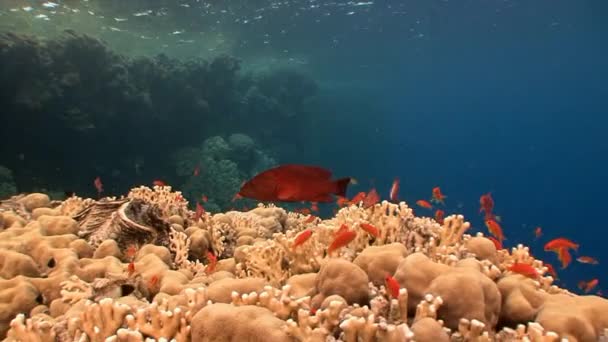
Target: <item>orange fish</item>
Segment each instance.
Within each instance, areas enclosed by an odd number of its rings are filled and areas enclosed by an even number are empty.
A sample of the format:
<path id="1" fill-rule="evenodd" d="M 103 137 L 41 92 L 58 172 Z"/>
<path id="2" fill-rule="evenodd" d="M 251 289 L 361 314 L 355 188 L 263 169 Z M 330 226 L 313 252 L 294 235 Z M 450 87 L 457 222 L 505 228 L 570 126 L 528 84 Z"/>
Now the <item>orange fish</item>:
<path id="1" fill-rule="evenodd" d="M 572 256 L 567 248 L 560 248 L 557 250 L 558 254 L 558 258 L 560 261 L 562 265 L 562 269 L 566 268 L 570 264 L 572 260 Z"/>
<path id="2" fill-rule="evenodd" d="M 556 272 L 554 268 L 551 264 L 547 263 L 544 263 L 544 266 L 547 267 L 547 273 L 551 275 L 554 279 L 557 279 L 558 277 Z"/>
<path id="3" fill-rule="evenodd" d="M 329 256 L 334 251 L 347 245 L 357 236 L 356 232 L 349 230 L 344 230 L 338 235 L 337 235 L 328 248 L 327 253 Z"/>
<path id="4" fill-rule="evenodd" d="M 541 237 L 542 235 L 542 228 L 540 227 L 536 227 L 534 231 L 535 237 L 537 239 Z"/>
<path id="5" fill-rule="evenodd" d="M 587 256 L 581 256 L 576 259 L 579 263 L 593 264 L 596 265 L 600 263 L 594 258 Z"/>
<path id="6" fill-rule="evenodd" d="M 489 232 L 494 236 L 500 241 L 506 240 L 506 239 L 503 234 L 502 228 L 501 227 L 495 220 L 491 219 L 487 220 L 485 220 L 485 224 Z"/>
<path id="7" fill-rule="evenodd" d="M 419 200 L 415 203 L 419 206 L 423 208 L 430 209 L 432 209 L 432 204 L 425 200 Z"/>
<path id="8" fill-rule="evenodd" d="M 371 235 L 375 237 L 377 237 L 379 236 L 379 232 L 377 228 L 370 224 L 366 223 L 360 223 L 360 227 Z"/>
<path id="9" fill-rule="evenodd" d="M 485 215 L 491 214 L 494 206 L 494 202 L 491 193 L 486 193 L 480 197 L 480 208 L 479 213 L 484 212 L 487 214 Z"/>
<path id="10" fill-rule="evenodd" d="M 522 263 L 515 263 L 509 267 L 508 270 L 512 272 L 520 274 L 526 276 L 526 277 L 537 278 L 539 275 L 535 268 L 528 264 Z"/>
<path id="11" fill-rule="evenodd" d="M 208 201 L 208 197 L 206 195 L 202 195 L 201 199 L 203 203 L 209 202 Z"/>
<path id="12" fill-rule="evenodd" d="M 599 283 L 599 280 L 596 278 L 589 281 L 581 281 L 578 283 L 578 287 L 586 293 L 588 293 L 592 291 Z"/>
<path id="13" fill-rule="evenodd" d="M 135 266 L 134 262 L 131 262 L 128 264 L 127 271 L 129 277 L 133 275 L 135 271 Z"/>
<path id="14" fill-rule="evenodd" d="M 306 229 L 300 233 L 295 237 L 294 242 L 292 246 L 292 249 L 294 249 L 299 246 L 305 242 L 310 238 L 312 234 L 312 230 L 308 229 Z"/>
<path id="15" fill-rule="evenodd" d="M 442 203 L 440 204 L 445 205 L 444 201 L 447 196 L 443 195 L 441 191 L 440 187 L 434 187 L 432 190 L 432 197 L 431 202 L 438 203 Z"/>
<path id="16" fill-rule="evenodd" d="M 386 274 L 385 279 L 385 285 L 387 289 L 389 294 L 394 298 L 398 298 L 400 289 L 400 285 L 396 279 L 389 274 Z"/>
<path id="17" fill-rule="evenodd" d="M 398 195 L 400 183 L 400 180 L 397 178 L 395 178 L 392 184 L 389 195 L 390 201 L 395 202 L 399 201 L 398 200 Z"/>
<path id="18" fill-rule="evenodd" d="M 98 196 L 100 196 L 103 191 L 103 185 L 101 180 L 99 176 L 94 179 L 94 185 L 98 193 Z"/>
<path id="19" fill-rule="evenodd" d="M 359 192 L 351 199 L 350 204 L 359 205 L 360 202 L 365 200 L 367 194 L 364 192 Z"/>
<path id="20" fill-rule="evenodd" d="M 193 176 L 199 176 L 200 172 L 200 167 L 201 166 L 197 165 L 194 170 L 193 172 Z"/>
<path id="21" fill-rule="evenodd" d="M 349 202 L 347 198 L 342 196 L 337 196 L 336 204 L 341 208 L 346 206 L 349 205 Z"/>
<path id="22" fill-rule="evenodd" d="M 377 204 L 380 200 L 379 194 L 377 192 L 375 188 L 372 188 L 366 195 L 363 201 L 363 206 L 364 208 L 368 208 Z"/>
<path id="23" fill-rule="evenodd" d="M 243 198 L 243 196 L 242 196 L 238 193 L 236 194 L 235 194 L 231 200 L 231 202 L 236 202 L 234 201 L 239 200 Z"/>
<path id="24" fill-rule="evenodd" d="M 303 222 L 306 223 L 312 223 L 317 217 L 313 215 L 311 215 Z"/>
<path id="25" fill-rule="evenodd" d="M 132 261 L 136 254 L 138 250 L 136 245 L 134 244 L 132 244 L 128 246 L 125 252 L 125 256 L 131 261 Z"/>
<path id="26" fill-rule="evenodd" d="M 208 263 L 207 267 L 205 271 L 208 275 L 209 274 L 213 273 L 216 267 L 217 263 L 217 256 L 210 251 L 207 251 L 206 258 L 207 256 Z"/>
<path id="27" fill-rule="evenodd" d="M 321 167 L 291 164 L 287 164 L 264 171 L 255 176 L 241 187 L 239 194 L 244 197 L 255 199 L 259 201 L 271 201 L 294 202 L 304 201 L 315 202 L 329 202 L 333 201 L 332 195 L 345 196 L 346 190 L 351 178 L 344 178 L 333 181 L 331 180 L 332 172 Z"/>
<path id="28" fill-rule="evenodd" d="M 320 211 L 319 210 L 318 203 L 316 202 L 312 202 L 311 205 L 311 211 L 316 212 Z"/>
<path id="29" fill-rule="evenodd" d="M 164 181 L 160 180 L 155 180 L 151 183 L 155 186 L 166 186 L 166 183 Z"/>
<path id="30" fill-rule="evenodd" d="M 199 220 L 205 212 L 205 210 L 203 206 L 198 202 L 196 204 L 196 209 L 195 214 L 193 218 L 195 222 L 198 222 Z"/>
<path id="31" fill-rule="evenodd" d="M 504 248 L 503 247 L 502 242 L 493 237 L 489 236 L 490 237 L 485 237 L 488 239 L 493 242 L 494 246 L 495 246 L 496 250 L 500 250 Z"/>
<path id="32" fill-rule="evenodd" d="M 445 214 L 443 210 L 437 209 L 434 216 L 435 221 L 439 223 L 439 224 L 443 224 L 444 222 L 444 216 Z"/>
<path id="33" fill-rule="evenodd" d="M 557 238 L 550 241 L 545 244 L 544 249 L 546 251 L 553 251 L 564 248 L 578 250 L 579 245 L 566 238 Z"/>
<path id="34" fill-rule="evenodd" d="M 155 289 L 155 288 L 158 284 L 159 283 L 159 279 L 158 275 L 153 275 L 150 279 L 148 283 L 149 286 L 147 287 L 150 289 Z"/>
<path id="35" fill-rule="evenodd" d="M 309 215 L 311 214 L 311 210 L 308 208 L 296 208 L 294 211 L 301 214 L 305 215 Z"/>

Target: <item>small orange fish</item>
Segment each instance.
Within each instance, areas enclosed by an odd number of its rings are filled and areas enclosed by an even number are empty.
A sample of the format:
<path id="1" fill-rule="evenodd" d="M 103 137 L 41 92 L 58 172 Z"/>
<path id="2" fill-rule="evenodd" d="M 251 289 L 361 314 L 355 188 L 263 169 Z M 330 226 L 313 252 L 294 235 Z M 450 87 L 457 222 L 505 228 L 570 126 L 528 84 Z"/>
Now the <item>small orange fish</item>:
<path id="1" fill-rule="evenodd" d="M 395 178 L 392 184 L 389 195 L 390 201 L 395 202 L 399 201 L 398 200 L 398 195 L 400 183 L 400 180 L 397 178 Z"/>
<path id="2" fill-rule="evenodd" d="M 137 246 L 134 244 L 130 244 L 132 245 L 129 245 L 125 252 L 125 256 L 131 261 L 132 261 L 136 254 L 138 250 Z"/>
<path id="3" fill-rule="evenodd" d="M 440 187 L 434 187 L 432 190 L 432 197 L 431 202 L 438 203 L 442 203 L 440 204 L 445 205 L 444 201 L 447 196 L 443 195 L 441 191 Z"/>
<path id="4" fill-rule="evenodd" d="M 207 203 L 208 201 L 208 197 L 206 195 L 202 195 L 201 200 L 203 203 Z"/>
<path id="5" fill-rule="evenodd" d="M 487 214 L 485 215 L 491 214 L 494 206 L 494 202 L 491 193 L 486 193 L 480 197 L 480 208 L 479 213 L 485 212 Z"/>
<path id="6" fill-rule="evenodd" d="M 295 250 L 295 248 L 301 245 L 305 242 L 310 238 L 312 234 L 312 230 L 308 229 L 307 229 L 303 231 L 296 236 L 293 243 L 292 248 L 293 249 Z"/>
<path id="7" fill-rule="evenodd" d="M 542 228 L 540 227 L 536 227 L 534 231 L 535 237 L 537 239 L 541 237 L 542 235 Z"/>
<path id="8" fill-rule="evenodd" d="M 308 208 L 298 208 L 294 210 L 295 212 L 305 215 L 309 215 L 311 214 L 311 210 Z"/>
<path id="9" fill-rule="evenodd" d="M 512 272 L 520 274 L 526 276 L 526 277 L 537 278 L 539 275 L 535 268 L 532 266 L 528 264 L 522 263 L 515 263 L 509 267 L 508 270 Z"/>
<path id="10" fill-rule="evenodd" d="M 568 249 L 566 248 L 561 248 L 557 250 L 558 256 L 558 258 L 560 261 L 562 265 L 562 269 L 566 268 L 571 263 L 572 259 L 572 257 Z"/>
<path id="11" fill-rule="evenodd" d="M 375 237 L 377 237 L 379 236 L 379 232 L 377 228 L 370 224 L 366 223 L 360 223 L 360 227 L 371 235 Z"/>
<path id="12" fill-rule="evenodd" d="M 425 200 L 419 200 L 415 202 L 417 203 L 416 204 L 421 207 L 424 208 L 428 209 L 432 209 L 432 204 Z"/>
<path id="13" fill-rule="evenodd" d="M 154 289 L 155 289 L 159 282 L 159 278 L 158 275 L 153 275 L 150 279 L 148 283 L 148 288 L 153 290 Z"/>
<path id="14" fill-rule="evenodd" d="M 434 218 L 437 223 L 442 224 L 444 223 L 444 217 L 445 213 L 443 210 L 439 209 L 435 212 Z"/>
<path id="15" fill-rule="evenodd" d="M 131 262 L 128 264 L 127 271 L 129 277 L 133 275 L 135 271 L 135 266 L 134 262 Z"/>
<path id="16" fill-rule="evenodd" d="M 314 212 L 318 212 L 319 211 L 318 202 L 313 202 L 312 201 L 310 210 Z"/>
<path id="17" fill-rule="evenodd" d="M 207 256 L 208 263 L 207 267 L 205 271 L 208 274 L 210 274 L 214 272 L 217 264 L 217 256 L 213 253 L 211 251 L 207 251 L 206 258 Z"/>
<path id="18" fill-rule="evenodd" d="M 357 236 L 356 232 L 349 230 L 345 230 L 340 233 L 333 241 L 328 248 L 327 253 L 329 256 L 334 251 L 347 245 Z"/>
<path id="19" fill-rule="evenodd" d="M 350 204 L 359 205 L 359 203 L 365 200 L 367 194 L 364 192 L 359 192 L 351 199 Z"/>
<path id="20" fill-rule="evenodd" d="M 197 165 L 194 170 L 193 172 L 193 176 L 199 176 L 200 172 L 200 167 L 201 166 Z"/>
<path id="21" fill-rule="evenodd" d="M 547 263 L 544 263 L 544 266 L 547 267 L 547 273 L 553 277 L 555 279 L 559 278 L 558 277 L 556 272 L 554 268 L 551 264 Z"/>
<path id="22" fill-rule="evenodd" d="M 385 279 L 385 285 L 387 289 L 389 294 L 394 298 L 398 298 L 400 289 L 400 285 L 396 279 L 389 274 L 386 274 Z"/>
<path id="23" fill-rule="evenodd" d="M 496 250 L 500 250 L 504 248 L 503 247 L 502 242 L 491 236 L 486 237 L 486 238 L 493 242 L 494 246 L 495 246 Z"/>
<path id="24" fill-rule="evenodd" d="M 563 248 L 570 249 L 578 250 L 579 245 L 566 238 L 557 238 L 550 241 L 545 244 L 544 249 L 546 251 L 555 251 Z"/>
<path id="25" fill-rule="evenodd" d="M 579 289 L 583 290 L 585 293 L 589 293 L 590 292 L 599 284 L 599 280 L 596 278 L 593 279 L 589 281 L 580 281 L 578 284 Z"/>
<path id="26" fill-rule="evenodd" d="M 196 222 L 198 222 L 200 218 L 204 215 L 205 211 L 204 207 L 198 202 L 196 202 L 196 209 L 193 219 Z"/>
<path id="27" fill-rule="evenodd" d="M 485 224 L 490 234 L 494 236 L 500 241 L 506 240 L 506 239 L 503 234 L 503 231 L 500 225 L 494 220 L 490 219 L 491 220 L 485 220 Z"/>
<path id="28" fill-rule="evenodd" d="M 375 188 L 374 188 L 369 191 L 369 192 L 365 197 L 363 201 L 363 206 L 364 208 L 368 208 L 375 205 L 376 204 L 380 201 L 380 198 Z"/>
<path id="29" fill-rule="evenodd" d="M 349 205 L 349 202 L 347 198 L 342 196 L 337 196 L 336 204 L 341 208 L 346 206 Z"/>
<path id="30" fill-rule="evenodd" d="M 238 193 L 236 194 L 235 194 L 231 200 L 231 202 L 235 202 L 237 200 L 243 199 L 243 196 Z"/>
<path id="31" fill-rule="evenodd" d="M 98 196 L 101 196 L 101 194 L 103 191 L 103 185 L 101 180 L 99 176 L 94 179 L 94 185 L 98 193 Z"/>
<path id="32" fill-rule="evenodd" d="M 160 180 L 155 180 L 151 183 L 155 186 L 162 186 L 160 187 L 166 186 L 166 183 L 164 181 Z"/>
<path id="33" fill-rule="evenodd" d="M 316 220 L 317 217 L 313 215 L 311 215 L 303 222 L 306 223 L 311 223 Z"/>
<path id="34" fill-rule="evenodd" d="M 581 256 L 576 259 L 579 263 L 591 264 L 596 265 L 600 263 L 594 258 L 587 256 Z"/>

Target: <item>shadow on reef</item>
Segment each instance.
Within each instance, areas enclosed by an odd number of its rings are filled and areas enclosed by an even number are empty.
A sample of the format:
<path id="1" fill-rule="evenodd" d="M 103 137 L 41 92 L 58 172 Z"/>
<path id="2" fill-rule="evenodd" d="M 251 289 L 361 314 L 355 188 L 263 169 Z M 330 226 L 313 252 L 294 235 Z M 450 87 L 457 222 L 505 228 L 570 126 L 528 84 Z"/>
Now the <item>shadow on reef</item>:
<path id="1" fill-rule="evenodd" d="M 107 193 L 116 193 L 136 183 L 146 183 L 158 178 L 169 179 L 176 176 L 169 157 L 181 148 L 197 145 L 208 137 L 238 132 L 250 136 L 262 146 L 296 145 L 303 144 L 306 130 L 295 129 L 307 125 L 318 88 L 311 78 L 292 70 L 278 70 L 262 74 L 243 73 L 240 69 L 240 60 L 224 54 L 211 60 L 194 59 L 183 61 L 164 56 L 130 58 L 114 53 L 105 43 L 93 37 L 66 30 L 61 39 L 47 40 L 11 33 L 0 36 L 0 92 L 4 95 L 0 100 L 0 137 L 13 143 L 0 145 L 0 164 L 12 171 L 7 186 L 23 191 L 70 189 L 82 193 L 92 192 L 91 179 L 98 176 L 105 180 Z"/>

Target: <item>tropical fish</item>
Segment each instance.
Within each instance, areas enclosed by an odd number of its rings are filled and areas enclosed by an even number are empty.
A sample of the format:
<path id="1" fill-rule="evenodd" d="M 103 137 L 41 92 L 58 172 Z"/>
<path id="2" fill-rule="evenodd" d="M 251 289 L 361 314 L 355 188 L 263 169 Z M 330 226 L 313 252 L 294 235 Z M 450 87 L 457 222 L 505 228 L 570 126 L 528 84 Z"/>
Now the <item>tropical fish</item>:
<path id="1" fill-rule="evenodd" d="M 431 202 L 437 203 L 441 203 L 443 205 L 445 204 L 444 201 L 447 196 L 443 195 L 441 191 L 440 187 L 434 187 L 432 190 L 432 197 Z"/>
<path id="2" fill-rule="evenodd" d="M 132 244 L 128 246 L 125 252 L 125 256 L 130 260 L 128 261 L 133 261 L 134 258 L 137 253 L 138 249 L 136 245 L 134 244 Z"/>
<path id="3" fill-rule="evenodd" d="M 331 171 L 319 167 L 293 164 L 287 164 L 264 171 L 254 177 L 243 185 L 238 193 L 243 197 L 251 198 L 261 201 L 272 201 L 295 202 L 303 201 L 320 202 L 333 202 L 332 195 L 344 196 L 351 178 L 344 178 L 333 181 L 331 179 Z"/>
<path id="4" fill-rule="evenodd" d="M 135 272 L 135 266 L 134 262 L 131 261 L 128 265 L 127 268 L 127 272 L 129 277 L 133 275 Z"/>
<path id="5" fill-rule="evenodd" d="M 594 258 L 587 256 L 581 256 L 576 259 L 579 263 L 593 264 L 596 265 L 600 263 Z"/>
<path id="6" fill-rule="evenodd" d="M 306 229 L 300 233 L 295 237 L 294 242 L 292 246 L 292 249 L 294 249 L 299 246 L 305 242 L 310 238 L 312 234 L 312 230 L 308 229 Z"/>
<path id="7" fill-rule="evenodd" d="M 494 202 L 491 193 L 486 193 L 480 197 L 480 208 L 479 213 L 485 212 L 487 216 L 488 215 L 491 214 L 494 206 Z"/>
<path id="8" fill-rule="evenodd" d="M 485 219 L 485 224 L 489 232 L 494 236 L 500 241 L 507 240 L 504 236 L 503 231 L 499 223 L 492 219 L 487 219 L 486 221 Z"/>
<path id="9" fill-rule="evenodd" d="M 348 198 L 341 196 L 337 196 L 336 204 L 341 208 L 346 206 L 349 205 L 349 201 Z"/>
<path id="10" fill-rule="evenodd" d="M 486 237 L 486 238 L 493 242 L 494 246 L 495 246 L 496 250 L 500 250 L 504 248 L 503 247 L 502 242 L 491 236 Z"/>
<path id="11" fill-rule="evenodd" d="M 559 259 L 562 265 L 562 269 L 566 268 L 570 264 L 572 260 L 572 256 L 567 248 L 559 248 L 557 251 L 558 255 L 558 259 Z"/>
<path id="12" fill-rule="evenodd" d="M 316 212 L 320 211 L 319 210 L 318 203 L 316 202 L 312 202 L 311 205 L 311 211 Z"/>
<path id="13" fill-rule="evenodd" d="M 100 196 L 103 191 L 103 185 L 101 180 L 99 176 L 94 179 L 94 185 L 98 193 L 98 196 Z"/>
<path id="14" fill-rule="evenodd" d="M 398 200 L 398 191 L 399 193 L 400 180 L 397 178 L 395 178 L 393 182 L 390 190 L 389 197 L 392 202 L 397 202 Z"/>
<path id="15" fill-rule="evenodd" d="M 208 264 L 205 270 L 206 273 L 209 274 L 214 272 L 217 264 L 217 256 L 213 253 L 211 251 L 207 251 L 206 255 L 208 262 Z"/>
<path id="16" fill-rule="evenodd" d="M 202 195 L 201 199 L 203 203 L 209 202 L 208 201 L 208 197 L 206 195 Z"/>
<path id="17" fill-rule="evenodd" d="M 371 235 L 375 237 L 377 237 L 379 236 L 379 232 L 377 228 L 374 226 L 370 224 L 366 223 L 360 223 L 360 225 L 359 225 L 363 230 L 367 232 Z"/>
<path id="18" fill-rule="evenodd" d="M 199 220 L 205 212 L 205 210 L 203 206 L 198 202 L 196 202 L 196 209 L 195 214 L 193 218 L 195 222 L 198 222 Z"/>
<path id="19" fill-rule="evenodd" d="M 416 204 L 421 207 L 424 208 L 428 209 L 432 209 L 432 204 L 425 200 L 419 200 L 415 202 L 417 203 Z"/>
<path id="20" fill-rule="evenodd" d="M 436 211 L 434 217 L 435 221 L 439 223 L 439 224 L 443 224 L 444 222 L 444 217 L 445 213 L 443 210 L 439 209 L 437 210 Z"/>
<path id="21" fill-rule="evenodd" d="M 385 279 L 385 285 L 389 294 L 394 298 L 398 298 L 400 289 L 400 285 L 396 279 L 389 274 L 386 274 Z"/>
<path id="22" fill-rule="evenodd" d="M 522 263 L 515 263 L 509 267 L 508 270 L 512 272 L 520 274 L 526 276 L 526 277 L 537 278 L 539 275 L 536 269 L 532 266 L 528 264 Z"/>
<path id="23" fill-rule="evenodd" d="M 363 200 L 363 206 L 364 208 L 368 208 L 375 205 L 376 204 L 380 201 L 380 198 L 378 193 L 375 188 L 372 188 L 366 195 L 364 199 Z"/>
<path id="24" fill-rule="evenodd" d="M 313 215 L 311 215 L 303 222 L 306 223 L 311 223 L 316 220 L 317 217 Z"/>
<path id="25" fill-rule="evenodd" d="M 365 200 L 367 194 L 364 192 L 359 192 L 351 199 L 350 204 L 358 205 L 360 202 Z"/>
<path id="26" fill-rule="evenodd" d="M 156 288 L 156 287 L 159 283 L 159 279 L 158 275 L 153 275 L 150 279 L 148 283 L 148 288 L 152 290 Z"/>
<path id="27" fill-rule="evenodd" d="M 558 277 L 556 272 L 554 268 L 551 264 L 547 263 L 544 263 L 544 266 L 547 267 L 547 273 L 551 275 L 554 279 L 557 279 Z"/>
<path id="28" fill-rule="evenodd" d="M 200 166 L 198 165 L 194 168 L 193 172 L 193 176 L 199 176 L 200 172 Z"/>
<path id="29" fill-rule="evenodd" d="M 579 289 L 583 290 L 585 293 L 589 293 L 590 292 L 599 284 L 599 280 L 596 278 L 588 281 L 580 281 L 578 284 Z"/>
<path id="30" fill-rule="evenodd" d="M 166 186 L 166 183 L 164 181 L 160 180 L 155 180 L 151 183 L 155 186 L 162 186 L 160 187 Z"/>
<path id="31" fill-rule="evenodd" d="M 334 251 L 347 245 L 357 236 L 356 232 L 347 229 L 347 230 L 343 231 L 338 235 L 337 235 L 328 248 L 327 253 L 329 256 Z"/>
<path id="32" fill-rule="evenodd" d="M 545 244 L 544 249 L 546 251 L 553 251 L 564 248 L 578 250 L 579 245 L 566 238 L 557 238 L 550 241 Z"/>
<path id="33" fill-rule="evenodd" d="M 541 237 L 542 235 L 542 228 L 540 227 L 536 227 L 534 231 L 535 237 L 537 239 Z"/>

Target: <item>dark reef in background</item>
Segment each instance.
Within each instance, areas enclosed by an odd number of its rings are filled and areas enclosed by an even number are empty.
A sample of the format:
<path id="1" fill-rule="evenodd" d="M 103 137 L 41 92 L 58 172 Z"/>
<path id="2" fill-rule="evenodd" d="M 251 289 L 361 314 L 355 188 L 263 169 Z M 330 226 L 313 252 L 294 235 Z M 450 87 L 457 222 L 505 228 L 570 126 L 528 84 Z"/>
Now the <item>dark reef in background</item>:
<path id="1" fill-rule="evenodd" d="M 0 36 L 0 136 L 4 142 L 0 146 L 0 164 L 12 170 L 19 190 L 66 189 L 92 193 L 92 179 L 97 176 L 107 179 L 114 176 L 114 187 L 107 192 L 124 192 L 128 186 L 158 178 L 177 177 L 168 162 L 171 152 L 181 147 L 198 144 L 208 136 L 241 132 L 251 136 L 264 146 L 287 144 L 298 145 L 304 142 L 305 131 L 297 128 L 310 125 L 310 101 L 317 92 L 317 84 L 306 76 L 291 70 L 280 70 L 262 75 L 242 74 L 237 58 L 224 55 L 209 61 L 198 59 L 182 61 L 165 56 L 130 58 L 113 53 L 102 41 L 68 30 L 61 39 L 45 41 L 32 37 L 8 33 Z M 132 161 L 140 158 L 147 160 L 142 174 L 137 175 Z"/>

